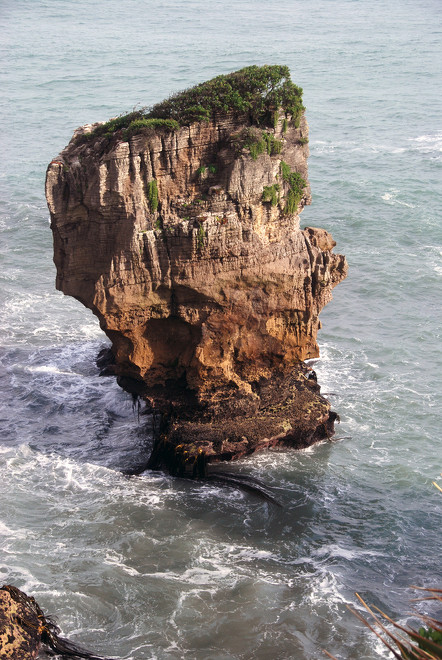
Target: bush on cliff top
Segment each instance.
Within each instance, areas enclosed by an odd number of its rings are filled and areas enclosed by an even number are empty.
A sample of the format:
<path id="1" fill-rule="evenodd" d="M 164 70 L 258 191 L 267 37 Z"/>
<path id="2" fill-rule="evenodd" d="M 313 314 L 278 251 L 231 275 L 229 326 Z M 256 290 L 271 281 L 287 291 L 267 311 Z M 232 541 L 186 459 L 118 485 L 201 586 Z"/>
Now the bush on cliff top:
<path id="1" fill-rule="evenodd" d="M 272 65 L 258 66 L 254 65 L 226 75 L 221 75 L 175 95 L 153 107 L 148 114 L 149 117 L 172 119 L 184 124 L 193 121 L 207 120 L 217 114 L 249 115 L 253 124 L 273 125 L 274 113 L 282 108 L 285 113 L 291 115 L 296 122 L 304 108 L 302 104 L 302 89 L 294 84 L 290 78 L 290 72 L 288 66 Z"/>
<path id="2" fill-rule="evenodd" d="M 128 139 L 131 135 L 142 132 L 146 132 L 150 129 L 151 130 L 164 129 L 170 131 L 177 130 L 181 127 L 177 121 L 169 119 L 147 118 L 139 118 L 130 122 L 125 130 L 123 135 L 125 139 Z"/>
<path id="3" fill-rule="evenodd" d="M 302 103 L 302 89 L 294 84 L 290 78 L 290 72 L 288 66 L 272 65 L 259 66 L 253 65 L 232 73 L 218 76 L 208 81 L 174 95 L 149 109 L 142 109 L 113 119 L 97 127 L 92 133 L 81 136 L 81 141 L 100 136 L 111 137 L 116 131 L 124 129 L 123 139 L 128 139 L 131 135 L 151 129 L 176 130 L 179 126 L 198 121 L 208 121 L 217 115 L 221 116 L 233 113 L 237 116 L 248 116 L 251 123 L 260 126 L 273 126 L 278 113 L 281 109 L 298 126 L 304 107 Z"/>

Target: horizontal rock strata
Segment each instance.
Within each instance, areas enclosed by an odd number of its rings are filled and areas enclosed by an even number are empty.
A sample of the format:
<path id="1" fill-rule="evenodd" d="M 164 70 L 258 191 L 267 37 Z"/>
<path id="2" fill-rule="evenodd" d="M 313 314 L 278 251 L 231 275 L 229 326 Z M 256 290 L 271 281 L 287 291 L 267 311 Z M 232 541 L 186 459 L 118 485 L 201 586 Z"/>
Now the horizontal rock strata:
<path id="1" fill-rule="evenodd" d="M 253 127 L 247 118 L 228 115 L 171 130 L 160 128 L 129 136 L 118 130 L 112 136 L 84 136 L 95 127 L 80 128 L 68 146 L 48 167 L 46 189 L 54 241 L 54 259 L 57 269 L 56 288 L 77 299 L 94 312 L 112 343 L 114 370 L 122 385 L 144 397 L 151 409 L 163 414 L 163 437 L 152 460 L 157 465 L 166 463 L 175 472 L 195 473 L 201 453 L 207 461 L 235 458 L 272 445 L 303 446 L 332 434 L 334 416 L 303 361 L 318 356 L 317 335 L 320 311 L 331 299 L 331 289 L 347 275 L 346 257 L 332 253 L 335 242 L 325 230 L 312 227 L 300 229 L 299 213 L 311 200 L 307 176 L 308 128 L 304 114 L 296 125 L 281 114 L 273 129 Z M 302 191 L 290 206 L 292 172 L 303 181 Z M 271 147 L 256 155 L 252 146 L 264 138 Z"/>

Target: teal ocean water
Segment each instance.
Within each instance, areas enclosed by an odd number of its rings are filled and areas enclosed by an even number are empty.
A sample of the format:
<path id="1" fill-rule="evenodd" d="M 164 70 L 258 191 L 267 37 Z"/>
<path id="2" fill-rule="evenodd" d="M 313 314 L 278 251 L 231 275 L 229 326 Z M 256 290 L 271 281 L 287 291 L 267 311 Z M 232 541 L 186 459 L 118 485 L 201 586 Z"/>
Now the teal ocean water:
<path id="1" fill-rule="evenodd" d="M 441 495 L 431 483 L 441 479 L 442 267 L 441 191 L 442 125 L 442 6 L 440 0 L 291 0 L 268 1 L 136 0 L 2 0 L 0 7 L 1 96 L 0 221 L 0 583 L 11 583 L 34 595 L 47 612 L 56 614 L 65 635 L 103 654 L 123 660 L 213 660 L 322 659 L 324 648 L 342 660 L 371 660 L 390 656 L 345 607 L 356 603 L 355 592 L 401 621 L 407 621 L 413 584 L 440 588 Z M 303 211 L 301 223 L 329 229 L 351 265 L 348 279 L 336 289 L 333 302 L 322 312 L 321 357 L 314 365 L 321 383 L 342 419 L 335 442 L 318 445 L 305 452 L 265 453 L 231 468 L 257 477 L 272 485 L 283 506 L 279 509 L 236 490 L 191 484 L 151 472 L 129 480 L 120 470 L 141 461 L 150 445 L 150 419 L 133 411 L 131 399 L 110 379 L 99 378 L 94 358 L 106 341 L 91 313 L 55 290 L 52 241 L 44 195 L 45 168 L 69 140 L 75 127 L 151 104 L 190 85 L 250 64 L 288 64 L 295 83 L 303 87 L 310 130 L 310 177 L 314 203 Z"/>

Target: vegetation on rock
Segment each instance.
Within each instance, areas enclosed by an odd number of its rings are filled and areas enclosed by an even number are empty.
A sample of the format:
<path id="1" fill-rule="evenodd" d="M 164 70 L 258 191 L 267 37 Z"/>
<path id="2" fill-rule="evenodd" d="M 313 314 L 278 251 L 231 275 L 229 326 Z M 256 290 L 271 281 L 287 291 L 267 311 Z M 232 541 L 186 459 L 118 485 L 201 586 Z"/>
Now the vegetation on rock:
<path id="1" fill-rule="evenodd" d="M 132 120 L 124 131 L 123 136 L 127 141 L 132 135 L 140 133 L 146 133 L 150 130 L 163 129 L 169 131 L 177 130 L 181 127 L 177 121 L 169 119 L 145 118 Z"/>
<path id="2" fill-rule="evenodd" d="M 286 198 L 286 205 L 284 211 L 287 214 L 291 214 L 296 213 L 303 194 L 304 188 L 306 187 L 307 183 L 298 172 L 293 172 L 288 164 L 281 160 L 281 172 L 283 180 L 289 184 L 289 189 Z"/>
<path id="3" fill-rule="evenodd" d="M 262 195 L 262 202 L 271 202 L 271 206 L 277 206 L 279 199 L 278 193 L 280 189 L 279 184 L 275 184 L 264 187 Z"/>
<path id="4" fill-rule="evenodd" d="M 198 228 L 197 235 L 197 248 L 199 251 L 203 248 L 206 235 L 206 233 L 204 228 L 201 224 Z"/>
<path id="5" fill-rule="evenodd" d="M 181 123 L 209 119 L 217 114 L 225 115 L 231 113 L 238 115 L 249 115 L 253 124 L 273 126 L 275 112 L 281 109 L 296 122 L 304 109 L 302 102 L 302 89 L 294 84 L 290 78 L 290 72 L 288 66 L 272 65 L 258 66 L 254 65 L 226 75 L 221 75 L 175 95 L 153 107 L 147 116 L 176 120 Z"/>
<path id="6" fill-rule="evenodd" d="M 204 175 L 209 174 L 216 174 L 217 170 L 218 169 L 216 165 L 212 163 L 207 166 L 203 165 L 202 165 L 197 169 L 196 174 L 201 177 Z"/>
<path id="7" fill-rule="evenodd" d="M 252 124 L 260 126 L 275 126 L 278 120 L 280 111 L 284 112 L 284 126 L 286 130 L 289 119 L 297 128 L 304 108 L 302 101 L 302 89 L 291 81 L 289 67 L 280 65 L 269 65 L 259 66 L 253 65 L 229 74 L 221 75 L 174 95 L 148 109 L 140 109 L 113 119 L 95 128 L 91 133 L 82 135 L 78 139 L 83 141 L 102 136 L 109 138 L 117 131 L 124 129 L 122 136 L 126 141 L 131 135 L 151 129 L 173 130 L 193 122 L 209 121 L 217 116 L 233 115 L 247 117 Z"/>
<path id="8" fill-rule="evenodd" d="M 156 180 L 151 180 L 147 185 L 147 196 L 149 204 L 150 210 L 153 212 L 157 211 L 158 207 L 158 189 Z"/>
<path id="9" fill-rule="evenodd" d="M 248 149 L 253 160 L 257 160 L 258 156 L 264 153 L 271 155 L 269 156 L 280 154 L 283 145 L 282 141 L 278 140 L 270 133 L 264 132 L 251 128 L 244 131 L 237 147 Z"/>

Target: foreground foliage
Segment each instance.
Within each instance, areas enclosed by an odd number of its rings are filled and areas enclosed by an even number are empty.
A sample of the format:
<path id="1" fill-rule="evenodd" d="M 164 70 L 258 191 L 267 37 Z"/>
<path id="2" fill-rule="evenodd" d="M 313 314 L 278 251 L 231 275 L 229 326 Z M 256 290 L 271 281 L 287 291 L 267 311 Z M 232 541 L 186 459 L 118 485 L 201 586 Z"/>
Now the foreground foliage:
<path id="1" fill-rule="evenodd" d="M 376 607 L 371 608 L 357 593 L 357 598 L 372 617 L 373 623 L 369 622 L 358 612 L 350 608 L 351 612 L 373 632 L 389 650 L 397 660 L 442 660 L 442 621 L 415 612 L 415 616 L 422 621 L 423 625 L 417 631 L 409 627 L 405 627 L 395 622 L 386 614 Z M 442 603 L 442 589 L 423 589 L 419 587 L 412 587 L 425 592 L 426 596 L 415 600 L 420 601 L 436 601 Z M 335 658 L 326 651 L 324 652 L 331 658 Z"/>

